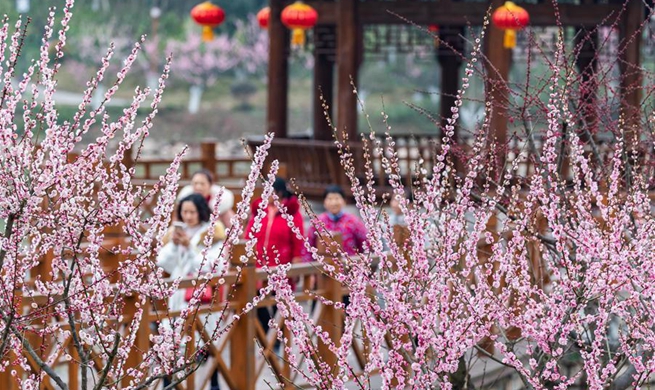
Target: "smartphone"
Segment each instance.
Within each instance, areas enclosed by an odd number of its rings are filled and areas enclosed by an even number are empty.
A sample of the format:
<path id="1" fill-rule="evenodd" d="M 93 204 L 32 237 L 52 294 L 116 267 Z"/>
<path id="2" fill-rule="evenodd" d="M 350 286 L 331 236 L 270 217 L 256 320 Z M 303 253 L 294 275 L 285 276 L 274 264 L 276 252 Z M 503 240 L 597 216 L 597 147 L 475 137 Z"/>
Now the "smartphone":
<path id="1" fill-rule="evenodd" d="M 178 221 L 174 221 L 173 224 L 174 229 L 177 231 L 181 231 L 185 229 L 187 225 L 185 223 Z"/>

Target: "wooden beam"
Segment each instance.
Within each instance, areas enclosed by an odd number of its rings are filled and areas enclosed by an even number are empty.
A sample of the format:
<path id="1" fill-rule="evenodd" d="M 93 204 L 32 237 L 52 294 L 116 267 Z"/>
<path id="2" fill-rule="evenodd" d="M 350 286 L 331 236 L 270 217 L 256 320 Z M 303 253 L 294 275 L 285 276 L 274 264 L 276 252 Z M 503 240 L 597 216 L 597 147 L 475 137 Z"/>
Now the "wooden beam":
<path id="1" fill-rule="evenodd" d="M 268 94 L 267 115 L 266 132 L 273 132 L 279 138 L 286 138 L 288 134 L 288 70 L 289 34 L 288 30 L 282 23 L 280 19 L 280 15 L 285 4 L 285 0 L 270 0 L 269 36 L 270 42 L 268 76 Z"/>
<path id="2" fill-rule="evenodd" d="M 338 2 L 339 18 L 337 25 L 337 43 L 338 93 L 337 111 L 338 119 L 337 124 L 339 131 L 339 135 L 344 131 L 347 135 L 349 140 L 358 140 L 357 135 L 357 101 L 351 85 L 351 78 L 357 86 L 358 66 L 357 67 L 358 54 L 357 9 L 359 0 L 341 0 Z"/>
<path id="3" fill-rule="evenodd" d="M 326 113 L 332 119 L 333 107 L 334 61 L 331 54 L 325 51 L 315 49 L 314 52 L 315 63 L 314 68 L 314 91 L 313 95 L 314 106 L 313 113 L 314 139 L 321 140 L 332 140 L 332 129 L 326 118 Z M 326 26 L 322 25 L 316 27 L 314 33 L 315 40 L 319 41 L 326 35 L 333 35 L 337 33 L 334 25 Z M 323 107 L 325 103 L 328 107 Z"/>
<path id="4" fill-rule="evenodd" d="M 489 9 L 489 3 L 455 2 L 448 1 L 426 2 L 409 2 L 405 1 L 385 2 L 367 1 L 359 3 L 357 16 L 362 24 L 402 24 L 407 23 L 404 19 L 420 25 L 438 24 L 443 25 L 481 25 L 485 15 Z M 559 4 L 560 20 L 564 26 L 595 26 L 599 24 L 610 25 L 615 21 L 623 4 L 595 4 L 591 6 L 568 4 Z M 550 0 L 539 4 L 520 4 L 530 13 L 530 21 L 532 26 L 553 26 L 557 24 L 554 10 Z M 330 2 L 313 0 L 307 0 L 317 10 L 320 23 L 337 23 L 339 2 Z"/>

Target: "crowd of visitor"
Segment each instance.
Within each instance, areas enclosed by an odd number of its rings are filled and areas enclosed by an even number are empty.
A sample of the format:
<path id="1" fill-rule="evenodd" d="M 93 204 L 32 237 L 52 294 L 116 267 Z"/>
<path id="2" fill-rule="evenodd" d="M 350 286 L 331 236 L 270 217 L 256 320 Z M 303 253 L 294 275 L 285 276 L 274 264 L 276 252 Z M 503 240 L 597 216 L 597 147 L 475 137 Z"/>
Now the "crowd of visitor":
<path id="1" fill-rule="evenodd" d="M 341 248 L 346 255 L 355 255 L 363 251 L 367 238 L 366 227 L 359 217 L 346 211 L 346 196 L 343 189 L 336 185 L 327 186 L 323 198 L 324 212 L 318 215 L 307 227 L 298 198 L 289 190 L 285 179 L 277 178 L 272 185 L 279 204 L 291 218 L 291 222 L 287 221 L 271 195 L 267 203 L 260 229 L 254 229 L 254 221 L 264 199 L 255 199 L 251 205 L 251 215 L 242 238 L 247 239 L 256 238 L 256 267 L 312 261 L 311 252 L 304 250 L 304 242 L 294 231 L 294 226 L 302 237 L 307 237 L 311 246 L 317 247 L 321 241 L 326 240 L 326 234 L 337 234 L 340 238 Z M 171 278 L 193 277 L 205 272 L 219 273 L 229 265 L 222 252 L 222 247 L 234 213 L 234 196 L 231 191 L 216 184 L 210 170 L 200 170 L 193 174 L 190 185 L 183 187 L 179 193 L 172 225 L 164 237 L 157 263 Z M 193 289 L 176 291 L 168 301 L 168 310 L 177 312 L 187 307 Z M 275 307 L 258 307 L 257 316 L 265 332 L 269 331 L 269 320 L 275 316 Z M 400 209 L 392 201 L 391 218 L 394 224 L 402 223 Z M 211 390 L 218 390 L 218 372 L 214 371 L 211 378 Z M 210 219 L 212 213 L 219 213 L 218 220 L 214 223 L 212 233 Z M 164 378 L 164 387 L 170 385 L 170 378 Z M 290 287 L 295 288 L 295 281 L 289 278 Z M 210 241 L 206 239 L 209 234 L 213 237 Z M 203 302 L 204 297 L 201 293 L 199 299 Z M 265 281 L 257 287 L 264 287 Z"/>

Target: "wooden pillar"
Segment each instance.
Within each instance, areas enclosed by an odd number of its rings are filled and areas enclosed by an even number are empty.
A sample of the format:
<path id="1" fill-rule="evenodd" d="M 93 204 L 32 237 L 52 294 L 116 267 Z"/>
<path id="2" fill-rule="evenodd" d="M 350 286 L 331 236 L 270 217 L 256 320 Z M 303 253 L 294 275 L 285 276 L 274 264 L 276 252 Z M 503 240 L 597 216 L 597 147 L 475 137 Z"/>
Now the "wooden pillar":
<path id="1" fill-rule="evenodd" d="M 254 390 L 256 383 L 255 350 L 255 333 L 256 309 L 252 309 L 247 314 L 241 314 L 247 304 L 251 302 L 255 296 L 256 292 L 255 270 L 255 259 L 249 259 L 248 263 L 244 265 L 240 260 L 241 256 L 245 254 L 245 245 L 241 243 L 234 247 L 231 257 L 232 267 L 242 267 L 241 280 L 236 286 L 234 297 L 237 302 L 236 313 L 241 317 L 235 322 L 230 344 L 230 358 L 232 375 L 237 385 L 237 388 L 241 390 Z"/>
<path id="2" fill-rule="evenodd" d="M 80 390 L 80 382 L 79 378 L 80 374 L 80 355 L 75 344 L 72 340 L 67 347 L 71 358 L 68 364 L 68 382 L 69 390 Z M 138 353 L 139 356 L 143 353 Z"/>
<path id="3" fill-rule="evenodd" d="M 624 135 L 626 140 L 626 145 L 632 144 L 635 136 L 638 136 L 641 123 L 641 98 L 642 76 L 640 68 L 640 50 L 642 38 L 641 24 L 645 18 L 644 11 L 644 4 L 640 1 L 628 1 L 621 23 L 620 47 L 619 51 L 620 59 L 619 64 L 621 77 L 620 82 L 621 104 L 621 112 L 625 119 Z"/>
<path id="4" fill-rule="evenodd" d="M 0 385 L 3 389 L 12 390 L 18 388 L 15 378 L 11 374 L 11 368 L 14 366 L 10 366 L 4 371 L 0 372 Z M 14 359 L 14 356 L 8 354 L 7 358 Z"/>
<path id="5" fill-rule="evenodd" d="M 211 172 L 213 176 L 214 181 L 218 180 L 216 165 L 217 161 L 216 156 L 216 146 L 215 142 L 201 142 L 201 152 L 202 168 L 207 170 Z"/>
<path id="6" fill-rule="evenodd" d="M 597 131 L 597 117 L 595 108 L 595 104 L 598 88 L 596 75 L 598 64 L 597 52 L 598 42 L 598 35 L 595 29 L 589 32 L 578 29 L 576 36 L 576 46 L 580 48 L 580 51 L 576 58 L 576 65 L 580 74 L 580 94 L 579 107 L 582 113 L 580 120 L 581 127 L 578 135 L 582 141 L 586 142 L 590 141 L 593 136 Z"/>
<path id="7" fill-rule="evenodd" d="M 274 132 L 277 138 L 286 138 L 288 134 L 288 73 L 289 31 L 282 23 L 280 19 L 280 15 L 285 5 L 285 0 L 270 0 L 270 15 L 268 28 L 270 41 L 268 79 L 268 93 L 267 116 L 266 132 Z"/>
<path id="8" fill-rule="evenodd" d="M 334 60 L 333 49 L 327 48 L 327 42 L 334 41 L 336 30 L 334 25 L 319 25 L 314 30 L 315 47 L 314 52 L 315 63 L 314 68 L 314 97 L 313 95 L 314 107 L 313 117 L 314 123 L 314 139 L 321 140 L 332 140 L 332 130 L 327 121 L 325 111 L 332 121 L 333 108 Z"/>
<path id="9" fill-rule="evenodd" d="M 358 44 L 360 35 L 358 33 L 357 6 L 358 0 L 341 0 L 338 2 L 337 43 L 338 93 L 337 111 L 338 118 L 337 122 L 339 137 L 344 133 L 347 134 L 348 139 L 357 141 L 357 100 L 351 85 L 351 78 L 357 86 L 358 66 Z"/>
<path id="10" fill-rule="evenodd" d="M 457 27 L 443 26 L 439 32 L 439 40 L 447 44 L 440 44 L 437 50 L 437 58 L 441 67 L 441 86 L 440 109 L 442 127 L 447 124 L 446 120 L 452 116 L 451 108 L 455 103 L 455 96 L 460 85 L 460 69 L 463 62 L 461 54 L 464 48 L 463 27 Z M 457 142 L 457 130 L 455 130 L 454 142 Z"/>
<path id="11" fill-rule="evenodd" d="M 184 328 L 183 332 L 189 337 L 186 342 L 185 357 L 190 362 L 194 355 L 197 351 L 196 347 L 197 345 L 196 332 L 195 321 L 197 320 L 196 315 L 192 315 L 187 318 Z M 185 381 L 186 389 L 196 389 L 196 371 L 192 371 L 186 378 Z"/>
<path id="12" fill-rule="evenodd" d="M 506 160 L 507 154 L 507 145 L 508 137 L 507 114 L 508 92 L 507 83 L 511 61 L 511 49 L 507 49 L 503 47 L 503 42 L 504 32 L 491 24 L 487 31 L 485 46 L 485 50 L 488 61 L 486 64 L 487 77 L 485 83 L 485 100 L 491 102 L 492 110 L 490 122 L 490 135 L 496 143 L 496 174 L 499 174 Z M 492 0 L 492 10 L 503 5 L 504 0 Z"/>

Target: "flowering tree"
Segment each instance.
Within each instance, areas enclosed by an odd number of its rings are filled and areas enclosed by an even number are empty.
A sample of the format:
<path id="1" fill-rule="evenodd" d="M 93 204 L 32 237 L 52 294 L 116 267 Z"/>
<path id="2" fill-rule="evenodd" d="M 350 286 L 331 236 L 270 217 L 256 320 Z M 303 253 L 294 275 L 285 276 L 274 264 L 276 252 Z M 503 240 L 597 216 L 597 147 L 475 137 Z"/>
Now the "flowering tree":
<path id="1" fill-rule="evenodd" d="M 453 135 L 472 77 L 488 74 L 480 65 L 482 35 L 475 38 L 461 87 L 432 165 L 418 166 L 412 186 L 414 201 L 409 203 L 401 180 L 400 163 L 390 136 L 382 144 L 373 132 L 362 140 L 369 145 L 363 179 L 352 151 L 338 140 L 345 172 L 349 176 L 356 205 L 368 229 L 368 243 L 361 256 L 348 256 L 337 246 L 326 255 L 305 244 L 324 272 L 349 288 L 349 303 L 346 307 L 339 296 L 320 296 L 321 304 L 344 312 L 343 322 L 315 322 L 304 307 L 297 302 L 281 267 L 271 271 L 270 280 L 289 338 L 278 332 L 300 377 L 317 389 L 344 388 L 349 380 L 358 388 L 498 388 L 491 371 L 511 373 L 525 389 L 564 389 L 576 386 L 593 389 L 621 389 L 645 386 L 653 378 L 655 327 L 653 285 L 655 223 L 649 191 L 652 185 L 652 115 L 616 114 L 619 100 L 612 87 L 622 82 L 611 69 L 618 61 L 616 52 L 608 68 L 594 70 L 589 81 L 589 69 L 575 69 L 584 39 L 567 51 L 561 29 L 553 52 L 541 50 L 548 72 L 530 76 L 522 83 L 497 85 L 509 96 L 506 108 L 517 124 L 511 145 L 495 145 L 491 120 L 497 102 L 486 102 L 484 118 L 474 132 L 473 149 L 466 151 L 463 171 L 455 171 Z M 387 213 L 379 209 L 384 200 L 374 189 L 372 156 L 378 156 L 408 225 L 408 240 L 395 241 Z M 362 340 L 366 351 L 363 373 L 358 373 L 349 350 Z M 515 154 L 500 171 L 495 163 L 497 150 L 502 157 Z M 320 238 L 329 246 L 332 233 L 318 227 Z M 318 352 L 323 345 L 329 347 L 333 360 Z M 379 373 L 383 384 L 370 384 Z M 599 83 L 591 102 L 589 90 Z M 340 328 L 338 338 L 327 328 Z"/>
<path id="2" fill-rule="evenodd" d="M 241 60 L 240 65 L 243 69 L 243 72 L 248 75 L 260 76 L 266 73 L 269 53 L 269 36 L 267 31 L 261 29 L 258 23 L 255 15 L 250 15 L 247 21 L 238 20 L 234 22 L 236 27 L 233 38 L 239 43 L 235 48 L 239 54 L 238 56 Z"/>
<path id="3" fill-rule="evenodd" d="M 67 65 L 74 74 L 90 78 L 95 72 L 100 64 L 99 61 L 103 56 L 110 44 L 113 48 L 114 56 L 108 67 L 108 72 L 113 75 L 120 70 L 121 66 L 120 60 L 129 55 L 138 36 L 135 30 L 111 17 L 107 22 L 102 24 L 86 23 L 78 27 L 76 34 L 71 37 L 70 42 L 73 48 L 67 59 Z M 161 69 L 160 38 L 157 34 L 141 43 L 140 54 L 136 59 L 135 63 L 145 76 L 147 85 L 153 90 L 157 89 L 158 73 Z M 97 108 L 106 89 L 105 85 L 101 83 L 93 96 L 92 107 Z"/>
<path id="4" fill-rule="evenodd" d="M 185 308 L 177 312 L 161 310 L 154 322 L 143 307 L 151 302 L 168 299 L 178 289 L 179 281 L 167 281 L 154 262 L 172 214 L 179 176 L 177 172 L 182 154 L 175 156 L 171 166 L 152 188 L 133 184 L 134 168 L 123 161 L 130 161 L 133 150 L 138 158 L 141 143 L 151 130 L 169 73 L 169 62 L 165 66 L 156 90 L 136 88 L 132 102 L 119 118 L 111 118 L 105 109 L 137 59 L 144 40 L 137 41 L 114 76 L 107 70 L 116 50 L 111 45 L 102 59 L 99 70 L 88 83 L 78 110 L 72 118 L 60 118 L 54 96 L 74 0 L 68 0 L 64 8 L 57 39 L 53 39 L 56 11 L 51 10 L 38 59 L 34 61 L 15 87 L 12 83 L 27 26 L 19 20 L 12 29 L 6 17 L 0 27 L 0 57 L 2 77 L 0 128 L 0 292 L 0 372 L 24 389 L 37 389 L 47 380 L 63 390 L 76 381 L 83 388 L 147 388 L 166 376 L 176 385 L 198 368 L 203 348 L 226 332 L 232 322 L 219 317 L 210 322 L 215 330 L 209 339 L 192 343 L 188 337 L 187 321 L 198 316 L 199 298 L 208 280 L 202 279 Z M 117 77 L 96 108 L 89 108 L 94 91 L 108 77 Z M 106 228 L 117 227 L 128 239 L 117 245 L 106 240 Z M 151 94 L 151 111 L 139 124 L 136 120 L 137 110 Z M 224 259 L 203 257 L 211 274 L 224 267 Z M 62 355 L 76 366 L 65 373 L 54 366 Z M 158 195 L 152 216 L 145 215 L 140 205 Z M 79 146 L 83 134 L 98 132 L 95 142 Z M 108 256 L 122 258 L 117 267 L 107 267 L 104 260 Z M 110 139 L 119 139 L 115 152 L 110 152 L 108 146 Z M 137 337 L 145 329 L 152 329 L 151 339 Z M 256 155 L 260 169 L 265 151 L 263 147 Z M 234 233 L 242 229 L 239 218 L 234 219 Z M 234 240 L 229 235 L 224 250 L 229 252 Z M 252 195 L 256 174 L 246 187 Z M 214 225 L 218 214 L 214 213 L 210 224 Z"/>
<path id="5" fill-rule="evenodd" d="M 237 50 L 237 42 L 226 34 L 217 35 L 212 41 L 203 42 L 198 34 L 188 34 L 185 41 L 169 41 L 167 45 L 167 52 L 172 52 L 177 59 L 175 69 L 176 75 L 186 81 L 191 85 L 190 89 L 189 112 L 194 114 L 198 111 L 204 89 L 215 84 L 219 76 L 241 64 L 239 55 L 242 53 Z"/>
<path id="6" fill-rule="evenodd" d="M 294 297 L 283 266 L 270 270 L 269 283 L 243 311 L 252 310 L 266 294 L 274 292 L 291 341 L 279 332 L 291 364 L 310 384 L 319 389 L 343 388 L 350 379 L 365 389 L 379 372 L 383 388 L 483 388 L 488 361 L 510 370 L 528 389 L 567 388 L 580 383 L 592 389 L 640 387 L 649 381 L 654 368 L 653 241 L 655 226 L 650 198 L 652 138 L 648 132 L 635 132 L 635 117 L 613 116 L 616 98 L 612 88 L 600 89 L 592 105 L 585 90 L 592 84 L 575 70 L 573 58 L 565 49 L 561 35 L 548 65 L 549 72 L 521 85 L 505 85 L 506 92 L 514 94 L 505 108 L 522 124 L 524 150 L 494 144 L 489 135 L 494 106 L 489 102 L 470 151 L 463 151 L 467 168 L 458 172 L 453 161 L 455 126 L 472 77 L 485 74 L 480 65 L 480 38 L 475 40 L 463 83 L 432 164 L 417 168 L 412 205 L 405 197 L 393 140 L 389 136 L 383 146 L 373 133 L 364 141 L 382 153 L 364 155 L 364 182 L 348 146 L 337 141 L 355 200 L 369 231 L 367 247 L 360 256 L 347 257 L 337 246 L 335 261 L 306 244 L 323 272 L 349 288 L 349 305 L 342 304 L 340 296 L 319 297 L 320 304 L 345 312 L 343 322 L 315 323 Z M 137 89 L 132 104 L 115 120 L 104 111 L 136 59 L 143 42 L 136 43 L 97 109 L 89 108 L 93 92 L 106 77 L 113 48 L 103 57 L 102 66 L 89 83 L 77 113 L 71 119 L 59 118 L 53 97 L 74 1 L 67 1 L 57 42 L 51 42 L 55 24 L 54 11 L 49 20 L 39 58 L 15 86 L 11 84 L 24 30 L 20 21 L 12 32 L 6 19 L 0 28 L 3 89 L 0 102 L 0 218 L 4 223 L 0 246 L 0 370 L 9 371 L 24 389 L 37 388 L 47 378 L 66 390 L 68 380 L 52 366 L 61 353 L 76 362 L 83 388 L 146 388 L 165 376 L 179 383 L 199 366 L 201 352 L 189 354 L 188 320 L 198 315 L 200 287 L 181 312 L 162 314 L 152 326 L 157 332 L 146 342 L 137 346 L 139 329 L 150 329 L 143 307 L 152 299 L 167 299 L 178 289 L 179 281 L 168 282 L 153 262 L 172 212 L 180 154 L 152 189 L 131 184 L 134 170 L 124 163 L 126 153 L 137 148 L 151 129 L 169 71 L 167 64 L 156 91 Z M 409 240 L 396 241 L 373 184 L 372 155 L 383 155 L 380 160 L 407 221 Z M 271 140 L 270 136 L 257 152 L 224 251 L 228 252 L 238 236 Z M 130 240 L 110 250 L 125 258 L 114 271 L 102 267 L 106 228 L 118 225 Z M 274 161 L 265 178 L 262 199 L 252 229 L 260 228 L 270 198 L 294 227 L 271 186 L 278 166 Z M 361 339 L 366 347 L 364 373 L 358 376 L 349 358 L 349 349 Z M 217 330 L 195 347 L 199 351 L 228 331 L 232 323 L 221 316 L 210 324 Z M 69 155 L 85 133 L 97 130 L 100 136 L 71 160 Z M 136 124 L 136 110 L 152 91 L 151 114 Z M 138 205 L 158 193 L 160 198 L 151 217 L 145 217 Z M 493 162 L 498 150 L 517 154 L 500 170 Z M 254 254 L 255 240 L 249 241 L 242 262 Z M 109 152 L 107 146 L 111 138 L 121 139 L 116 152 Z M 594 131 L 590 131 L 588 106 L 595 108 Z M 650 115 L 638 125 L 650 130 L 654 118 Z M 318 226 L 321 238 L 327 245 L 331 234 Z M 602 133 L 613 140 L 601 146 L 596 137 Z M 343 329 L 335 340 L 326 326 Z M 614 73 L 600 71 L 611 87 Z M 215 271 L 219 259 L 205 259 Z M 331 354 L 316 353 L 326 347 Z"/>

